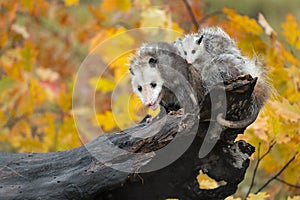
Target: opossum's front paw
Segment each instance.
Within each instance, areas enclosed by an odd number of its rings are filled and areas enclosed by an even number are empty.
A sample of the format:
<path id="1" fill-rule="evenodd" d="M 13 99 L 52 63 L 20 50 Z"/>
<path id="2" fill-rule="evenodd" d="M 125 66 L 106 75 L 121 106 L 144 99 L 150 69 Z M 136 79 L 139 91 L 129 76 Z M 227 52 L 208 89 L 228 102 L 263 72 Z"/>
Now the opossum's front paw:
<path id="1" fill-rule="evenodd" d="M 152 118 L 153 119 L 151 115 L 149 114 L 148 114 L 142 119 L 144 120 L 141 120 L 140 124 L 144 123 L 148 123 L 152 122 Z"/>
<path id="2" fill-rule="evenodd" d="M 146 119 L 147 124 L 148 123 L 151 123 L 153 119 L 154 118 L 150 117 Z"/>

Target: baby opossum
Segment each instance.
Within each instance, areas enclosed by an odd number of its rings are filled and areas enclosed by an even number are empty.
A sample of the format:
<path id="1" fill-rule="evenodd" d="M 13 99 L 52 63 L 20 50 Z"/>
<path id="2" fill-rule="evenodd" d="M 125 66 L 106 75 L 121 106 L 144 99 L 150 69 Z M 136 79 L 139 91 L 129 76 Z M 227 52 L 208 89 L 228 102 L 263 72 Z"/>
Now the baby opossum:
<path id="1" fill-rule="evenodd" d="M 212 27 L 208 28 L 200 29 L 199 33 L 194 33 L 185 35 L 183 39 L 179 38 L 174 42 L 174 45 L 177 49 L 179 54 L 186 60 L 188 64 L 192 64 L 204 62 L 209 61 L 214 57 L 226 53 L 226 54 L 239 55 L 241 54 L 239 50 L 236 46 L 234 41 L 219 27 Z"/>
<path id="2" fill-rule="evenodd" d="M 144 105 L 151 107 L 153 110 L 157 109 L 159 104 L 165 108 L 167 112 L 180 109 L 182 107 L 181 103 L 187 100 L 187 94 L 192 100 L 196 107 L 200 101 L 196 100 L 201 97 L 198 95 L 202 89 L 202 85 L 200 84 L 199 73 L 193 67 L 189 67 L 182 57 L 176 54 L 176 50 L 172 44 L 160 42 L 159 42 L 142 45 L 136 55 L 131 58 L 130 63 L 130 70 L 133 90 L 140 98 Z M 195 90 L 197 93 L 193 94 Z"/>
<path id="3" fill-rule="evenodd" d="M 267 78 L 265 70 L 259 64 L 257 61 L 249 59 L 243 56 L 233 40 L 219 27 L 210 27 L 199 30 L 199 33 L 191 34 L 186 35 L 182 40 L 180 38 L 175 41 L 173 45 L 177 48 L 177 52 L 190 64 L 191 64 L 200 71 L 203 83 L 209 88 L 217 83 L 225 81 L 237 76 L 245 74 L 249 74 L 253 77 L 257 77 L 258 79 L 257 83 L 254 89 L 254 93 L 259 109 L 264 105 L 269 96 L 270 87 Z"/>

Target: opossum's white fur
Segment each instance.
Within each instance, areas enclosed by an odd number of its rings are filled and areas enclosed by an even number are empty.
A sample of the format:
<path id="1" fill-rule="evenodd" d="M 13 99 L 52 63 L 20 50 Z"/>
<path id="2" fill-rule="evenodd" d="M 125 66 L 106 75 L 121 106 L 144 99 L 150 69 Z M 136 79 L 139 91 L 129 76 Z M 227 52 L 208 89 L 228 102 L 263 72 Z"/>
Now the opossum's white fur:
<path id="1" fill-rule="evenodd" d="M 160 102 L 162 95 L 161 90 L 162 92 L 162 87 L 164 82 L 158 69 L 154 68 L 149 65 L 146 65 L 141 68 L 135 68 L 132 77 L 132 86 L 133 90 L 139 97 L 143 103 L 144 105 L 151 106 L 151 109 L 156 110 Z M 142 87 L 141 91 L 138 90 L 139 87 Z M 155 87 L 153 87 L 153 84 L 155 84 Z"/>
<path id="2" fill-rule="evenodd" d="M 195 74 L 200 77 L 199 73 L 192 69 L 192 71 L 182 57 L 176 54 L 176 50 L 172 44 L 161 42 L 154 42 L 156 43 L 144 44 L 139 48 L 136 54 L 131 57 L 129 66 L 130 66 L 131 77 L 133 90 L 139 97 L 145 105 L 155 109 L 157 108 L 159 103 L 166 109 L 166 111 L 176 110 L 180 108 L 180 102 L 185 100 L 187 91 L 183 91 L 182 86 L 185 84 L 181 81 L 180 77 L 187 81 Z M 195 80 L 191 85 L 196 87 Z M 199 84 L 199 87 L 203 86 Z"/>
<path id="3" fill-rule="evenodd" d="M 198 44 L 199 41 L 200 43 L 201 37 L 199 34 L 193 33 L 195 34 L 191 34 L 185 35 L 184 39 L 178 38 L 174 43 L 175 46 L 178 50 L 179 55 L 183 57 L 187 62 L 187 63 L 191 64 L 198 58 L 201 53 L 200 45 L 201 47 L 202 45 L 203 44 Z"/>
<path id="4" fill-rule="evenodd" d="M 269 95 L 269 86 L 265 70 L 262 67 L 256 60 L 244 57 L 236 45 L 233 39 L 219 27 L 202 28 L 198 33 L 190 34 L 186 35 L 182 40 L 178 39 L 174 42 L 174 46 L 176 47 L 179 54 L 190 64 L 191 64 L 200 71 L 203 83 L 208 88 L 220 82 L 225 81 L 237 76 L 245 74 L 249 74 L 253 77 L 257 77 L 258 81 L 255 87 L 254 92 L 259 107 L 262 107 Z"/>

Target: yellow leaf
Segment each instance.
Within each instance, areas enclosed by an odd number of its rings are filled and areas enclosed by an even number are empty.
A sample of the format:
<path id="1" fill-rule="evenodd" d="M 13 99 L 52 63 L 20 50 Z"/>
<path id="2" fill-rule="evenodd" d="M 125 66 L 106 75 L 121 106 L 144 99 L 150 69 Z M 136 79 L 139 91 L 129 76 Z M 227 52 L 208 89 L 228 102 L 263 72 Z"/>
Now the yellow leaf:
<path id="1" fill-rule="evenodd" d="M 105 112 L 101 114 L 97 114 L 96 117 L 97 120 L 99 125 L 101 125 L 105 131 L 111 130 L 112 129 L 116 126 L 116 122 L 115 122 L 113 113 L 110 111 L 105 111 Z"/>
<path id="2" fill-rule="evenodd" d="M 129 52 L 120 56 L 111 63 L 109 67 L 114 70 L 114 78 L 117 83 L 126 73 L 128 73 L 129 67 L 125 65 L 129 62 L 128 60 L 130 52 Z"/>
<path id="3" fill-rule="evenodd" d="M 79 1 L 80 0 L 64 0 L 65 5 L 68 6 L 78 5 Z"/>
<path id="4" fill-rule="evenodd" d="M 2 127 L 0 131 L 0 142 L 3 143 L 9 142 L 10 138 L 11 140 L 10 130 L 7 128 L 3 128 L 1 123 L 1 127 Z M 3 151 L 3 146 L 2 147 L 1 145 L 0 150 Z"/>
<path id="5" fill-rule="evenodd" d="M 160 108 L 157 109 L 153 111 L 152 109 L 148 108 L 148 114 L 149 114 L 154 117 L 155 116 L 159 114 L 160 110 Z"/>
<path id="6" fill-rule="evenodd" d="M 242 199 L 238 197 L 239 198 L 235 198 L 232 196 L 227 197 L 225 200 L 242 200 Z"/>
<path id="7" fill-rule="evenodd" d="M 13 127 L 10 132 L 10 138 L 8 139 L 11 145 L 16 148 L 20 148 L 24 150 L 27 150 L 25 149 L 29 146 L 22 145 L 22 142 L 25 140 L 32 140 L 31 128 L 28 122 L 22 120 L 18 122 L 13 126 Z"/>
<path id="8" fill-rule="evenodd" d="M 7 76 L 12 78 L 15 79 L 21 79 L 20 77 L 22 76 L 20 71 L 19 67 L 15 65 L 21 58 L 20 53 L 20 49 L 18 48 L 14 48 L 16 49 L 8 49 L 0 58 L 0 64 L 2 69 L 6 72 Z"/>
<path id="9" fill-rule="evenodd" d="M 246 199 L 249 200 L 266 200 L 270 195 L 265 192 L 260 192 L 257 194 L 252 194 L 254 193 L 249 194 L 248 198 Z"/>
<path id="10" fill-rule="evenodd" d="M 130 124 L 131 126 L 134 119 L 135 121 L 135 115 L 131 115 L 132 110 L 132 106 L 135 104 L 131 104 L 131 95 L 124 93 L 122 94 L 118 94 L 118 96 L 114 97 L 112 108 L 115 118 L 116 123 L 120 129 L 124 129 L 130 127 Z"/>
<path id="11" fill-rule="evenodd" d="M 31 71 L 32 67 L 34 66 L 36 62 L 36 58 L 38 53 L 33 44 L 29 42 L 25 42 L 24 48 L 20 50 L 21 60 L 23 67 L 26 71 Z"/>
<path id="12" fill-rule="evenodd" d="M 53 114 L 49 113 L 45 113 L 45 115 L 43 115 L 45 122 L 45 126 L 43 127 L 43 131 L 45 134 L 43 138 L 43 151 L 54 151 L 56 150 L 54 145 L 56 144 L 56 140 L 57 132 L 55 128 L 55 117 Z"/>
<path id="13" fill-rule="evenodd" d="M 132 94 L 130 97 L 128 106 L 129 114 L 130 119 L 137 122 L 142 120 L 146 114 L 145 107 L 142 103 L 138 96 L 136 94 Z"/>
<path id="14" fill-rule="evenodd" d="M 125 12 L 126 12 L 130 9 L 131 5 L 131 0 L 117 0 L 117 4 L 119 9 Z"/>
<path id="15" fill-rule="evenodd" d="M 126 12 L 130 9 L 131 5 L 131 1 L 129 0 L 103 0 L 101 6 L 101 10 L 108 11 L 106 12 L 111 12 L 117 9 L 122 11 Z"/>
<path id="16" fill-rule="evenodd" d="M 29 9 L 27 10 L 32 10 L 32 8 L 34 5 L 34 1 L 32 0 L 20 0 L 20 2 L 22 6 L 23 7 Z"/>
<path id="17" fill-rule="evenodd" d="M 103 0 L 101 4 L 101 5 L 100 9 L 104 11 L 110 12 L 114 11 L 114 10 L 117 6 L 117 1 L 115 0 Z"/>
<path id="18" fill-rule="evenodd" d="M 173 22 L 172 25 L 172 30 L 174 30 L 176 32 L 180 33 L 184 33 L 184 31 L 177 23 Z M 177 34 L 176 37 L 178 37 Z M 175 40 L 174 38 L 173 40 Z"/>
<path id="19" fill-rule="evenodd" d="M 72 104 L 72 85 L 71 85 L 68 87 L 64 84 L 61 85 L 61 90 L 58 94 L 57 103 L 61 108 L 64 112 L 68 112 L 71 108 Z"/>
<path id="20" fill-rule="evenodd" d="M 115 86 L 115 82 L 112 81 L 105 78 L 93 78 L 90 80 L 90 84 L 97 90 L 99 90 L 105 93 L 110 92 L 114 89 L 116 85 Z"/>
<path id="21" fill-rule="evenodd" d="M 211 178 L 207 175 L 202 172 L 202 171 L 201 169 L 198 176 L 197 177 L 197 181 L 198 179 L 200 189 L 213 189 L 219 187 L 221 185 L 227 184 L 223 181 L 218 182 Z"/>
<path id="22" fill-rule="evenodd" d="M 129 107 L 130 118 L 136 122 L 140 122 L 147 114 L 151 115 L 153 117 L 157 116 L 159 114 L 160 110 L 160 108 L 159 108 L 154 111 L 153 110 L 149 108 L 144 105 L 136 94 L 132 94 L 130 99 L 128 107 Z"/>
<path id="23" fill-rule="evenodd" d="M 8 119 L 5 113 L 2 112 L 4 111 L 0 111 L 0 128 L 1 126 L 3 129 L 3 125 L 6 124 L 6 123 Z"/>
<path id="24" fill-rule="evenodd" d="M 57 151 L 66 150 L 70 149 L 75 148 L 81 145 L 81 141 L 80 140 L 79 135 L 76 129 L 74 120 L 72 116 L 65 116 L 62 124 L 59 128 L 58 134 L 58 138 L 56 148 Z"/>
<path id="25" fill-rule="evenodd" d="M 113 66 L 113 62 L 112 65 L 112 67 L 115 67 L 113 68 L 114 72 L 114 76 L 115 82 L 117 82 L 124 77 L 124 74 L 125 76 L 127 72 L 128 74 L 128 66 L 124 66 L 126 62 L 122 62 L 122 63 L 120 62 L 120 65 L 119 65 L 116 67 Z M 122 60 L 118 60 L 120 61 Z"/>
<path id="26" fill-rule="evenodd" d="M 281 25 L 283 29 L 283 34 L 288 42 L 293 45 L 298 49 L 300 49 L 300 24 L 296 21 L 295 17 L 291 14 L 288 14 L 286 18 L 286 22 L 281 24 Z"/>
<path id="27" fill-rule="evenodd" d="M 98 52 L 106 63 L 110 63 L 116 59 L 117 59 L 122 55 L 130 50 L 132 50 L 132 45 L 135 44 L 135 39 L 133 38 L 128 34 L 124 33 L 127 30 L 123 27 L 121 27 L 117 29 L 112 28 L 101 32 L 94 37 L 91 42 L 90 47 L 90 51 L 93 51 Z M 97 45 L 102 44 L 99 46 Z"/>
<path id="28" fill-rule="evenodd" d="M 245 15 L 239 15 L 235 10 L 231 9 L 225 7 L 223 10 L 224 13 L 227 14 L 227 15 L 229 19 L 229 23 L 230 23 L 234 29 L 241 29 L 249 33 L 251 33 L 255 35 L 258 35 L 262 33 L 263 31 L 262 29 L 257 23 L 254 19 L 252 19 Z"/>
<path id="29" fill-rule="evenodd" d="M 45 101 L 46 97 L 46 95 L 45 91 L 40 85 L 36 79 L 31 79 L 30 82 L 30 91 L 31 97 L 30 97 L 33 104 L 33 106 L 37 106 L 41 104 Z"/>
<path id="30" fill-rule="evenodd" d="M 281 48 L 282 55 L 284 59 L 290 62 L 295 65 L 298 65 L 299 67 L 300 63 L 298 59 L 297 61 L 297 58 L 289 51 L 284 48 Z M 300 29 L 299 30 L 300 32 Z"/>

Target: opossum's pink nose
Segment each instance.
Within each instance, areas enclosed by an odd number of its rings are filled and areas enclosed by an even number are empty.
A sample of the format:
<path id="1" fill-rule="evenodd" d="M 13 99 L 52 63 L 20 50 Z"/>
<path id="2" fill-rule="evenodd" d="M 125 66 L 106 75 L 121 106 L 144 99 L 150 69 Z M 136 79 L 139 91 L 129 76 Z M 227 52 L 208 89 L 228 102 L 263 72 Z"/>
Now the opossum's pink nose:
<path id="1" fill-rule="evenodd" d="M 192 61 L 188 60 L 185 61 L 189 64 L 192 64 Z"/>
<path id="2" fill-rule="evenodd" d="M 152 106 L 154 103 L 155 102 L 149 101 L 147 103 L 146 101 L 146 106 Z"/>

